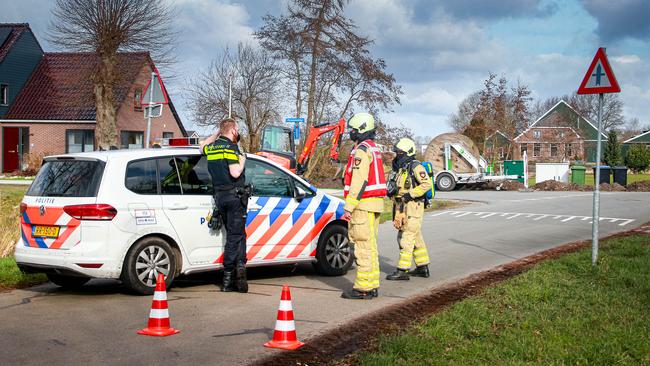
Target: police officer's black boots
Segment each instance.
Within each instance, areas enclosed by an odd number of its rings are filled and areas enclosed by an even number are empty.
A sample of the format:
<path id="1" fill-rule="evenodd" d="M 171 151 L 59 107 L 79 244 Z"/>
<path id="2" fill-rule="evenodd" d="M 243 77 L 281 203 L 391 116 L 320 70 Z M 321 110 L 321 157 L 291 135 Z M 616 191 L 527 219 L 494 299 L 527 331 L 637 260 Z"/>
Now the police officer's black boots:
<path id="1" fill-rule="evenodd" d="M 224 270 L 223 275 L 223 285 L 221 289 L 222 292 L 231 292 L 236 290 L 234 282 L 235 280 L 234 275 L 235 277 L 235 270 Z"/>
<path id="2" fill-rule="evenodd" d="M 374 289 L 369 291 L 360 291 L 355 289 L 351 289 L 351 290 L 343 292 L 341 296 L 342 298 L 349 299 L 371 299 L 377 297 L 378 297 L 378 289 Z"/>
<path id="3" fill-rule="evenodd" d="M 236 269 L 237 281 L 237 291 L 241 293 L 247 293 L 248 291 L 248 287 L 246 275 L 246 269 L 245 265 L 241 264 L 239 265 L 238 265 Z"/>
<path id="4" fill-rule="evenodd" d="M 422 265 L 424 266 L 419 266 L 414 269 L 413 271 L 409 271 L 408 274 L 411 276 L 427 278 L 431 277 L 430 276 L 428 265 Z"/>
<path id="5" fill-rule="evenodd" d="M 409 277 L 410 272 L 408 272 L 405 270 L 397 268 L 394 272 L 386 276 L 387 281 L 388 280 L 410 280 L 410 275 Z"/>

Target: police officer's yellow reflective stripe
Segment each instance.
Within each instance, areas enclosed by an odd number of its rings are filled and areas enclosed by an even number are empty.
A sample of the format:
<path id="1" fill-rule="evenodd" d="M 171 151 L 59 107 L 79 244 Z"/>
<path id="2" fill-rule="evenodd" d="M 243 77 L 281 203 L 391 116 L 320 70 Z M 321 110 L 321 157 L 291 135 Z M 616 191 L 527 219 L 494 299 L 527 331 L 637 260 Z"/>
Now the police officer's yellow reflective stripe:
<path id="1" fill-rule="evenodd" d="M 207 156 L 208 161 L 218 160 L 225 159 L 234 161 L 238 161 L 238 157 L 236 154 L 232 153 L 208 153 Z"/>

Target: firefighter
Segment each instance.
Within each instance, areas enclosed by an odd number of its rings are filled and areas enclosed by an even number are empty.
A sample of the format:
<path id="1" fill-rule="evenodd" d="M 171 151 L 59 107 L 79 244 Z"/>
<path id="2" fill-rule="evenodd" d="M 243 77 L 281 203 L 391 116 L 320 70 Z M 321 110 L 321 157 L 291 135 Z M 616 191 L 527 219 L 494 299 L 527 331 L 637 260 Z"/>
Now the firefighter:
<path id="1" fill-rule="evenodd" d="M 393 172 L 388 184 L 388 193 L 394 203 L 394 218 L 393 223 L 398 232 L 397 238 L 400 248 L 400 255 L 396 270 L 387 276 L 386 280 L 409 280 L 411 276 L 429 278 L 429 258 L 427 248 L 422 235 L 421 228 L 427 192 L 432 188 L 432 180 L 423 166 L 415 158 L 416 144 L 410 139 L 402 137 L 394 147 L 395 157 L 392 164 Z M 415 270 L 410 270 L 413 259 L 416 266 Z"/>
<path id="2" fill-rule="evenodd" d="M 374 142 L 375 134 L 375 122 L 373 116 L 368 113 L 358 113 L 351 118 L 348 124 L 350 131 L 350 138 L 355 144 L 350 154 L 345 171 L 344 179 L 345 213 L 343 218 L 349 222 L 349 240 L 354 245 L 357 268 L 357 275 L 352 289 L 342 293 L 342 297 L 348 299 L 371 299 L 378 296 L 380 273 L 377 248 L 377 233 L 380 215 L 383 209 L 386 192 L 386 184 L 381 153 Z"/>
<path id="3" fill-rule="evenodd" d="M 215 206 L 222 216 L 226 232 L 226 240 L 223 261 L 224 270 L 222 291 L 227 292 L 236 291 L 245 293 L 249 290 L 246 277 L 246 234 L 245 230 L 248 194 L 245 184 L 245 175 L 244 171 L 246 158 L 240 151 L 237 144 L 240 138 L 235 119 L 227 118 L 220 122 L 219 130 L 200 144 L 201 150 L 207 157 L 208 167 L 213 182 Z"/>

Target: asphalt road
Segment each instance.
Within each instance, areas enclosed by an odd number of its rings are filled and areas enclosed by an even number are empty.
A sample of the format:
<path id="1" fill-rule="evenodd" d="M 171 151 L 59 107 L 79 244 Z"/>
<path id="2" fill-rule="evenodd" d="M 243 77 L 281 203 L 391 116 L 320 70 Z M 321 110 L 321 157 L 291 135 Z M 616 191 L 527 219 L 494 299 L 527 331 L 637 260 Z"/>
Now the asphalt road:
<path id="1" fill-rule="evenodd" d="M 416 278 L 406 282 L 390 282 L 383 279 L 396 263 L 398 252 L 394 230 L 387 223 L 380 227 L 379 247 L 382 276 L 380 298 L 369 301 L 353 301 L 340 299 L 340 290 L 351 287 L 354 271 L 343 277 L 329 278 L 317 276 L 309 265 L 251 269 L 250 294 L 218 293 L 216 273 L 179 279 L 168 295 L 172 325 L 183 332 L 167 338 L 158 338 L 135 335 L 146 323 L 152 298 L 127 295 L 117 282 L 93 280 L 79 292 L 64 291 L 50 284 L 0 294 L 0 362 L 5 365 L 22 364 L 144 364 L 172 363 L 242 364 L 276 351 L 261 346 L 272 336 L 282 284 L 291 285 L 298 337 L 303 340 L 381 307 L 401 301 L 420 292 L 489 268 L 565 243 L 590 237 L 591 192 L 454 192 L 437 194 L 440 199 L 461 199 L 475 202 L 460 208 L 427 214 L 423 227 L 431 258 L 432 279 Z M 632 229 L 650 221 L 650 193 L 602 193 L 601 235 Z"/>

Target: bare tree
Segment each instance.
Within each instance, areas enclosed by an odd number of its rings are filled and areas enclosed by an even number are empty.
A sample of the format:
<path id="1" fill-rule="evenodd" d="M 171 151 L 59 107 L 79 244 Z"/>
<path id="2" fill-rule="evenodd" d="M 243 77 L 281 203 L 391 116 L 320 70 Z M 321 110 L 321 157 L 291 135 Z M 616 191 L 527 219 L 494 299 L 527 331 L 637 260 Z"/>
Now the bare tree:
<path id="1" fill-rule="evenodd" d="M 292 0 L 288 6 L 288 14 L 281 16 L 268 16 L 264 18 L 265 23 L 256 34 L 263 47 L 287 65 L 284 69 L 289 70 L 285 75 L 295 92 L 294 97 L 296 116 L 300 116 L 305 102 L 307 111 L 307 127 L 320 121 L 337 119 L 359 107 L 372 111 L 389 110 L 393 104 L 400 102 L 399 97 L 402 93 L 401 87 L 397 85 L 393 75 L 386 72 L 386 64 L 382 59 L 373 59 L 368 48 L 372 41 L 355 33 L 356 27 L 352 21 L 344 16 L 344 7 L 348 0 Z"/>
<path id="2" fill-rule="evenodd" d="M 169 62 L 174 45 L 175 34 L 172 30 L 172 12 L 166 2 L 154 0 L 57 0 L 53 13 L 55 19 L 51 25 L 50 40 L 55 44 L 69 50 L 91 52 L 97 54 L 97 67 L 92 77 L 96 106 L 96 138 L 99 149 L 108 149 L 117 142 L 116 118 L 117 108 L 114 91 L 121 78 L 119 70 L 118 51 L 152 51 L 154 59 L 158 61 Z"/>
<path id="3" fill-rule="evenodd" d="M 193 81 L 188 91 L 189 97 L 188 107 L 192 110 L 194 119 L 199 125 L 208 126 L 216 126 L 220 120 L 228 115 L 229 99 L 229 79 L 232 74 L 232 96 L 233 102 L 232 109 L 233 117 L 242 120 L 246 136 L 245 142 L 250 153 L 258 150 L 261 134 L 263 127 L 279 118 L 280 95 L 282 94 L 280 84 L 279 70 L 272 56 L 268 53 L 240 43 L 234 55 L 226 48 L 221 57 L 213 61 L 208 69 L 200 73 L 198 79 Z"/>

